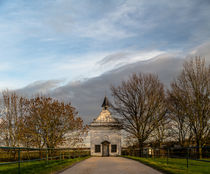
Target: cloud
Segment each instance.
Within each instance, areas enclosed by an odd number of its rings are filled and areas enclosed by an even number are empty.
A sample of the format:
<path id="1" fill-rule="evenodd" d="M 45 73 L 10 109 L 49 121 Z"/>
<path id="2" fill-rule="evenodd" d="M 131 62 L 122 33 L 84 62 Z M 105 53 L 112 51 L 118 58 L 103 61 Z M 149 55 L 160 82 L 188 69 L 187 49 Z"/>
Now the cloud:
<path id="1" fill-rule="evenodd" d="M 209 36 L 210 23 L 209 14 L 209 7 L 210 5 L 208 1 L 192 1 L 190 0 L 182 1 L 178 3 L 164 0 L 158 1 L 153 0 L 149 1 L 145 0 L 141 1 L 133 0 L 102 1 L 98 2 L 84 1 L 79 2 L 72 0 L 69 1 L 65 0 L 61 0 L 53 3 L 49 3 L 47 12 L 42 23 L 52 31 L 54 30 L 57 34 L 63 34 L 75 36 L 82 38 L 89 38 L 95 41 L 112 43 L 115 40 L 120 40 L 124 39 L 128 41 L 132 38 L 136 37 L 140 40 L 138 41 L 142 46 L 156 44 L 156 46 L 161 46 L 160 41 L 162 42 L 162 47 L 169 46 L 167 43 L 176 44 L 182 44 L 185 42 L 194 41 L 196 45 L 206 39 L 206 36 Z M 147 38 L 146 42 L 141 43 L 142 39 L 144 42 L 146 37 Z"/>
<path id="2" fill-rule="evenodd" d="M 41 94 L 45 95 L 44 94 L 48 95 L 51 91 L 60 85 L 61 85 L 61 83 L 65 81 L 61 80 L 49 80 L 47 81 L 37 81 L 26 86 L 24 88 L 18 89 L 15 91 L 19 94 L 29 96 L 37 94 Z"/>
<path id="3" fill-rule="evenodd" d="M 87 55 L 81 55 L 77 56 L 77 60 L 71 57 L 66 57 L 62 58 L 62 61 L 53 63 L 52 68 L 55 72 L 59 72 L 60 73 L 65 74 L 72 71 L 71 75 L 73 78 L 73 80 L 89 78 L 95 77 L 99 76 L 104 73 L 128 64 L 136 62 L 140 60 L 146 60 L 156 56 L 165 53 L 162 51 L 155 50 L 143 51 L 129 50 L 121 51 L 115 50 L 117 51 L 105 52 L 96 52 L 90 53 Z"/>
<path id="4" fill-rule="evenodd" d="M 112 66 L 112 69 L 117 68 L 126 64 L 134 63 L 135 62 L 144 60 L 148 60 L 152 58 L 158 56 L 156 55 L 160 55 L 164 53 L 163 51 L 152 50 L 142 51 L 131 51 L 131 50 L 129 51 L 119 52 L 112 54 L 109 55 L 104 57 L 104 58 L 97 62 L 101 67 L 106 66 L 110 67 L 110 69 L 109 69 L 110 71 Z"/>
<path id="5" fill-rule="evenodd" d="M 195 48 L 189 53 L 188 57 L 199 56 L 205 58 L 207 63 L 210 64 L 210 49 L 209 51 L 210 47 L 210 42 L 205 42 L 207 43 L 204 43 Z"/>
<path id="6" fill-rule="evenodd" d="M 81 37 L 90 38 L 98 40 L 105 40 L 113 38 L 119 39 L 133 36 L 135 34 L 123 28 L 116 24 L 116 20 L 118 19 L 118 15 L 123 15 L 122 11 L 125 11 L 121 7 L 121 3 L 117 2 L 117 3 L 109 1 L 98 3 L 93 4 L 88 1 L 84 1 L 79 3 L 74 1 L 68 1 L 64 0 L 62 1 L 56 2 L 49 7 L 48 13 L 51 15 L 46 16 L 45 20 L 48 25 L 58 33 L 63 33 L 69 35 L 78 35 Z M 120 10 L 121 14 L 114 13 L 116 10 Z M 116 9 L 115 5 L 120 5 L 120 7 Z M 102 7 L 107 6 L 107 9 Z M 100 7 L 100 11 L 98 10 Z"/>
<path id="7" fill-rule="evenodd" d="M 120 84 L 122 80 L 126 80 L 133 73 L 143 72 L 146 73 L 153 73 L 157 74 L 162 82 L 168 87 L 170 83 L 180 72 L 182 68 L 182 65 L 185 60 L 182 55 L 178 54 L 166 54 L 166 53 L 157 56 L 145 61 L 139 61 L 134 63 L 128 64 L 113 70 L 107 72 L 97 77 L 87 79 L 83 81 L 79 81 L 71 82 L 67 84 L 56 87 L 60 83 L 56 81 L 39 82 L 30 85 L 25 88 L 21 89 L 22 92 L 29 92 L 48 91 L 50 95 L 61 100 L 67 101 L 71 101 L 73 105 L 78 109 L 80 116 L 84 119 L 86 123 L 91 123 L 92 119 L 96 117 L 100 111 L 101 107 L 101 103 L 105 94 L 106 93 L 111 101 L 112 99 L 110 92 L 110 86 L 115 84 L 115 86 Z M 186 57 L 191 56 L 201 55 L 206 57 L 206 61 L 210 63 L 210 43 L 206 43 L 201 45 L 190 51 L 190 53 L 185 54 Z M 117 58 L 113 55 L 113 61 Z M 111 61 L 109 56 L 109 61 Z"/>

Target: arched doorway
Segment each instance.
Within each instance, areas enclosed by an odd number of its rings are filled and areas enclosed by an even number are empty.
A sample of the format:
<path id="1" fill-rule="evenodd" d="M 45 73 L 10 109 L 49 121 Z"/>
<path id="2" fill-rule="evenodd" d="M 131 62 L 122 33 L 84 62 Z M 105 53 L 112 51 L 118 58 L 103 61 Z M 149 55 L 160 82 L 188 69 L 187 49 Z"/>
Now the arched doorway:
<path id="1" fill-rule="evenodd" d="M 109 156 L 109 146 L 110 142 L 106 141 L 105 141 L 101 143 L 102 145 L 102 156 Z"/>

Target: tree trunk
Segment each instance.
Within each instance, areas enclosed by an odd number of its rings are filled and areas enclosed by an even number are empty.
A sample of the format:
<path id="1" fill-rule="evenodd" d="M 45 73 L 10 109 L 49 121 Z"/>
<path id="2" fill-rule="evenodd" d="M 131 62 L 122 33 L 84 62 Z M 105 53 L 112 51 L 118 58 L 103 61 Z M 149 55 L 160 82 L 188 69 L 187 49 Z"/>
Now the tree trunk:
<path id="1" fill-rule="evenodd" d="M 139 157 L 143 157 L 143 144 L 141 140 L 139 140 Z"/>
<path id="2" fill-rule="evenodd" d="M 199 139 L 197 142 L 196 153 L 197 151 L 197 157 L 198 159 L 202 159 L 202 150 L 201 141 Z"/>
<path id="3" fill-rule="evenodd" d="M 200 144 L 199 149 L 199 159 L 202 159 L 202 148 Z"/>

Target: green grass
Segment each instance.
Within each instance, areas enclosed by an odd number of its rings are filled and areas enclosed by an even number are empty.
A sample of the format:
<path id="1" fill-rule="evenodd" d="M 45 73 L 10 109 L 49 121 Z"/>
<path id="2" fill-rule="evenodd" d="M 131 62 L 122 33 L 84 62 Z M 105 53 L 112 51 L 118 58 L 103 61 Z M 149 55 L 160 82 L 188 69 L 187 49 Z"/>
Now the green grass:
<path id="1" fill-rule="evenodd" d="M 168 159 L 169 163 L 167 165 L 167 159 L 165 158 L 145 158 L 130 156 L 122 156 L 124 157 L 139 161 L 158 170 L 164 172 L 162 173 L 175 174 L 210 174 L 210 162 L 205 162 L 192 160 L 188 160 L 189 164 L 187 169 L 187 160 L 185 159 L 170 158 Z"/>
<path id="2" fill-rule="evenodd" d="M 46 161 L 38 161 L 21 163 L 21 174 L 53 174 L 59 171 L 69 167 L 74 164 L 80 161 L 89 158 L 87 157 L 80 157 L 80 158 L 61 160 L 49 160 L 47 165 Z M 14 174 L 18 173 L 18 164 L 11 164 L 7 165 L 0 165 L 0 174 Z"/>

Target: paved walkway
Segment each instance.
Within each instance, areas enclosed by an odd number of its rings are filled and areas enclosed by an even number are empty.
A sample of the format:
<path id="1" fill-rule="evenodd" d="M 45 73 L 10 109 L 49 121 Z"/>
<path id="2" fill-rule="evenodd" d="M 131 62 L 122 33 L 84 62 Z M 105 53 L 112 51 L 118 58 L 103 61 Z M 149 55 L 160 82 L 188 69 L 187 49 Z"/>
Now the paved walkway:
<path id="1" fill-rule="evenodd" d="M 161 173 L 139 162 L 132 160 L 120 157 L 92 157 L 83 161 L 68 169 L 61 173 L 62 174 L 161 174 Z"/>

